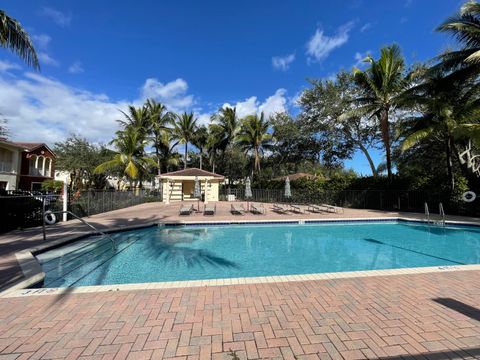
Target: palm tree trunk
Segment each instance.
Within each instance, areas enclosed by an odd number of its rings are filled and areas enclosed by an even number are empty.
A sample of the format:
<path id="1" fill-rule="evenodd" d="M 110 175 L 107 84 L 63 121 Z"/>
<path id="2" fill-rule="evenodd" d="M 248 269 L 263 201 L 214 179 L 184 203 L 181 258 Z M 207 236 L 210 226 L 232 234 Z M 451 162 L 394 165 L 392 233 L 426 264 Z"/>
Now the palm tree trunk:
<path id="1" fill-rule="evenodd" d="M 259 172 L 260 172 L 260 158 L 258 149 L 255 148 L 255 153 L 254 151 L 255 159 L 255 170 Z"/>
<path id="2" fill-rule="evenodd" d="M 366 147 L 360 142 L 356 144 L 358 144 L 359 148 L 363 153 L 367 159 L 367 160 L 369 163 L 372 173 L 373 176 L 376 177 L 378 176 L 378 173 L 374 163 Z"/>
<path id="3" fill-rule="evenodd" d="M 452 151 L 452 140 L 450 136 L 447 136 L 446 143 L 446 151 L 447 169 L 447 173 L 449 184 L 450 192 L 453 193 L 455 186 L 455 182 L 453 170 Z"/>
<path id="4" fill-rule="evenodd" d="M 202 151 L 199 152 L 200 158 L 200 169 L 202 169 L 202 164 L 203 166 L 202 162 L 203 158 L 202 153 Z"/>
<path id="5" fill-rule="evenodd" d="M 188 168 L 187 167 L 187 154 L 188 146 L 188 142 L 186 142 L 185 145 L 184 160 L 184 169 Z"/>
<path id="6" fill-rule="evenodd" d="M 157 174 L 160 175 L 161 175 L 161 165 L 160 154 L 158 148 L 159 147 L 155 147 L 155 151 L 157 160 L 157 167 L 158 165 Z"/>
<path id="7" fill-rule="evenodd" d="M 381 115 L 381 126 L 382 138 L 385 148 L 386 154 L 387 172 L 389 183 L 392 183 L 393 177 L 392 173 L 391 154 L 390 140 L 389 125 L 389 120 L 388 116 L 389 108 L 388 106 L 382 110 Z"/>

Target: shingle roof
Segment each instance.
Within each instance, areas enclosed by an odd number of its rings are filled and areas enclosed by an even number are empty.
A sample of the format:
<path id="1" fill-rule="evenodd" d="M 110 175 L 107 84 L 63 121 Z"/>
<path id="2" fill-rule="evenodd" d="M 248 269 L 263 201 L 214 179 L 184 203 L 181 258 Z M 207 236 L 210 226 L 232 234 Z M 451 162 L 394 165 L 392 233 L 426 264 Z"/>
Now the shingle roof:
<path id="1" fill-rule="evenodd" d="M 224 176 L 211 172 L 197 168 L 188 168 L 186 169 L 180 170 L 163 174 L 159 175 L 159 177 L 184 176 L 192 176 L 207 177 L 224 178 Z"/>
<path id="2" fill-rule="evenodd" d="M 31 151 L 34 150 L 39 147 L 44 146 L 55 156 L 55 153 L 44 143 L 23 142 L 15 142 L 4 139 L 0 139 L 0 143 L 2 143 L 22 149 L 27 151 Z"/>

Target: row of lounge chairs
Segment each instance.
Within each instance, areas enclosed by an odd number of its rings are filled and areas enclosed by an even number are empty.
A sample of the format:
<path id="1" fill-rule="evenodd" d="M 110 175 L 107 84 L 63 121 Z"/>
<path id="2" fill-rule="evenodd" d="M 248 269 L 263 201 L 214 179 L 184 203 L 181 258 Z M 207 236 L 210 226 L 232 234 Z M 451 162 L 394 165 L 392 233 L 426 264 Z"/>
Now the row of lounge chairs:
<path id="1" fill-rule="evenodd" d="M 291 212 L 296 213 L 304 213 L 308 212 L 319 213 L 343 213 L 344 211 L 342 207 L 334 206 L 327 204 L 310 204 L 306 205 L 288 204 L 280 204 L 276 203 L 272 205 L 272 211 L 278 213 L 287 214 Z M 248 206 L 248 211 L 242 204 L 237 203 L 231 204 L 230 213 L 237 215 L 243 215 L 249 212 L 256 214 L 266 214 L 266 210 L 263 204 L 257 204 L 253 203 Z M 193 204 L 182 204 L 179 211 L 179 215 L 190 215 L 193 211 L 199 211 L 195 209 Z M 216 215 L 216 204 L 204 204 L 203 215 Z"/>

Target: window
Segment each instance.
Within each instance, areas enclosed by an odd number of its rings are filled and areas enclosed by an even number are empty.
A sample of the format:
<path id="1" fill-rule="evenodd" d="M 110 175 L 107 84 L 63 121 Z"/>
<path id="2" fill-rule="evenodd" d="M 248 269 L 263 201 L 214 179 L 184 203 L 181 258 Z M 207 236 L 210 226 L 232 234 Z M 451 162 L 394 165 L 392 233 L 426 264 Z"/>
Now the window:
<path id="1" fill-rule="evenodd" d="M 0 181 L 0 189 L 2 190 L 6 190 L 8 185 L 8 182 L 4 181 Z"/>
<path id="2" fill-rule="evenodd" d="M 42 190 L 42 185 L 41 187 L 42 183 L 40 182 L 32 182 L 31 185 L 31 190 L 34 191 L 38 191 Z"/>
<path id="3" fill-rule="evenodd" d="M 10 151 L 6 149 L 0 148 L 0 172 L 12 172 L 13 170 L 13 153 Z"/>

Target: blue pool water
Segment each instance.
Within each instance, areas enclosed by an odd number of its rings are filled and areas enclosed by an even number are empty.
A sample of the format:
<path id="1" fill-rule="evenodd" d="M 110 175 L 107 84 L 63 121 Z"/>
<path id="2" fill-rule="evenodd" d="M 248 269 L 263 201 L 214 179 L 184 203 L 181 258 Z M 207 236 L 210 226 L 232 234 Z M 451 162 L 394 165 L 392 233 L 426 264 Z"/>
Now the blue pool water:
<path id="1" fill-rule="evenodd" d="M 117 247 L 113 249 L 109 240 L 95 237 L 85 239 L 37 256 L 46 274 L 44 287 L 60 287 L 186 280 L 301 274 L 415 267 L 470 264 L 480 263 L 480 227 L 450 227 L 444 228 L 404 222 L 384 223 L 317 224 L 295 225 L 276 224 L 266 225 L 189 226 L 153 227 L 113 234 Z"/>

